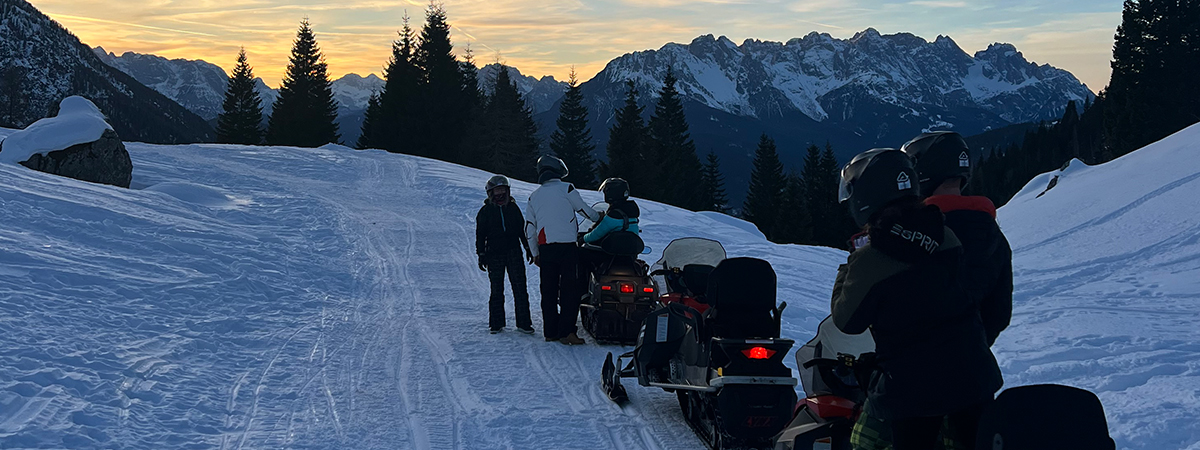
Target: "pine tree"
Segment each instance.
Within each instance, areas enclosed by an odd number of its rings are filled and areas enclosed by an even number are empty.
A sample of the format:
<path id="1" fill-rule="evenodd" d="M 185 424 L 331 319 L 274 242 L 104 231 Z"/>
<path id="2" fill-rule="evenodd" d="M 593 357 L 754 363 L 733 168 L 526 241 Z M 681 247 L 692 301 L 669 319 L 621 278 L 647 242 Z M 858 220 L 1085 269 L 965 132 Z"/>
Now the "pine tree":
<path id="1" fill-rule="evenodd" d="M 557 128 L 551 136 L 550 145 L 551 150 L 566 163 L 570 170 L 566 180 L 581 188 L 594 190 L 598 184 L 595 171 L 596 162 L 592 156 L 594 147 L 588 125 L 588 112 L 583 103 L 583 95 L 574 69 L 571 69 L 568 81 L 568 86 L 559 109 L 559 116 L 556 122 Z"/>
<path id="2" fill-rule="evenodd" d="M 372 92 L 368 99 L 368 103 L 365 113 L 360 135 L 355 144 L 356 148 L 361 149 L 376 148 L 381 147 L 379 136 L 380 130 L 384 119 L 381 106 L 379 92 Z"/>
<path id="3" fill-rule="evenodd" d="M 228 79 L 223 108 L 223 112 L 218 115 L 216 134 L 218 143 L 243 144 L 253 145 L 261 143 L 263 135 L 261 125 L 263 113 L 261 99 L 255 88 L 255 80 L 251 67 L 248 63 L 245 50 L 243 47 L 239 52 L 236 65 L 232 76 Z"/>
<path id="4" fill-rule="evenodd" d="M 728 199 L 724 185 L 724 176 L 721 174 L 719 157 L 714 153 L 710 151 L 707 155 L 705 164 L 703 168 L 701 189 L 702 199 L 702 210 L 709 211 L 714 211 L 724 213 L 728 212 Z"/>
<path id="5" fill-rule="evenodd" d="M 1122 21 L 1117 31 L 1113 50 L 1112 73 L 1107 91 L 1107 106 L 1104 126 L 1106 159 L 1120 156 L 1163 138 L 1200 120 L 1200 85 L 1194 82 L 1195 75 L 1200 69 L 1200 2 L 1172 0 L 1125 0 Z"/>
<path id="6" fill-rule="evenodd" d="M 827 233 L 826 229 L 831 227 L 831 215 L 827 204 L 823 201 L 826 189 L 828 189 L 820 147 L 810 144 L 807 149 L 799 177 L 802 187 L 801 192 L 804 200 L 796 203 L 802 208 L 810 226 L 804 244 L 815 244 L 819 242 L 819 238 L 824 237 Z"/>
<path id="7" fill-rule="evenodd" d="M 762 134 L 756 150 L 749 187 L 742 211 L 742 217 L 756 225 L 768 239 L 773 239 L 776 235 L 785 184 L 783 166 L 779 159 L 774 140 L 765 134 Z"/>
<path id="8" fill-rule="evenodd" d="M 603 171 L 604 177 L 617 177 L 625 179 L 631 185 L 631 192 L 641 192 L 638 196 L 644 198 L 654 198 L 649 195 L 654 187 L 655 176 L 654 169 L 646 156 L 650 138 L 642 118 L 643 108 L 638 105 L 637 100 L 638 91 L 632 80 L 626 82 L 627 90 L 624 105 L 615 112 L 615 123 L 610 127 L 607 148 L 608 163 Z"/>
<path id="9" fill-rule="evenodd" d="M 826 216 L 822 219 L 828 221 L 819 228 L 814 222 L 813 227 L 813 239 L 816 244 L 836 248 L 846 248 L 848 240 L 858 229 L 847 208 L 838 201 L 838 194 L 840 182 L 840 166 L 836 158 L 831 144 L 827 142 L 821 156 L 820 163 L 821 187 L 814 196 L 808 197 L 824 204 L 822 211 Z"/>
<path id="10" fill-rule="evenodd" d="M 501 66 L 494 82 L 492 92 L 483 111 L 482 122 L 484 124 L 483 159 L 474 162 L 482 169 L 505 174 L 524 181 L 533 182 L 536 176 L 535 170 L 537 157 L 539 156 L 536 124 L 533 120 L 530 108 L 526 105 L 509 73 L 508 66 Z"/>
<path id="11" fill-rule="evenodd" d="M 0 75 L 0 126 L 10 128 L 23 128 L 29 124 L 28 101 L 29 96 L 24 85 L 29 70 L 21 66 L 14 65 L 4 68 Z"/>
<path id="12" fill-rule="evenodd" d="M 812 219 L 809 214 L 806 203 L 804 184 L 802 178 L 794 173 L 790 173 L 785 176 L 784 187 L 779 209 L 773 242 L 779 243 L 808 244 L 812 243 Z"/>
<path id="13" fill-rule="evenodd" d="M 694 188 L 700 181 L 702 176 L 702 167 L 696 153 L 694 143 L 691 139 L 680 95 L 675 86 L 677 81 L 672 70 L 668 67 L 655 109 L 648 126 L 653 145 L 654 154 L 651 160 L 655 167 L 660 168 L 656 192 L 660 201 L 691 210 L 700 210 L 704 208 L 703 201 L 698 190 Z"/>
<path id="14" fill-rule="evenodd" d="M 306 19 L 301 22 L 279 94 L 273 105 L 273 111 L 268 124 L 267 142 L 272 145 L 286 145 L 308 147 L 315 147 L 340 140 L 336 121 L 338 106 L 334 98 L 326 64 L 309 23 Z"/>
<path id="15" fill-rule="evenodd" d="M 390 152 L 411 154 L 415 153 L 409 140 L 415 129 L 415 121 L 420 109 L 418 94 L 422 80 L 421 69 L 416 65 L 415 56 L 416 43 L 414 33 L 409 24 L 407 13 L 403 18 L 403 26 L 398 39 L 392 43 L 392 54 L 384 71 L 385 85 L 379 95 L 378 120 L 374 122 L 369 139 L 373 147 L 384 149 Z"/>
<path id="16" fill-rule="evenodd" d="M 464 162 L 464 156 L 459 153 L 476 96 L 477 86 L 467 86 L 463 64 L 454 56 L 450 36 L 450 28 L 444 7 L 438 4 L 430 4 L 426 11 L 426 21 L 420 34 L 420 42 L 416 48 L 415 61 L 421 72 L 423 81 L 420 85 L 417 97 L 421 106 L 420 113 L 415 116 L 413 131 L 410 138 L 414 154 L 450 161 Z"/>

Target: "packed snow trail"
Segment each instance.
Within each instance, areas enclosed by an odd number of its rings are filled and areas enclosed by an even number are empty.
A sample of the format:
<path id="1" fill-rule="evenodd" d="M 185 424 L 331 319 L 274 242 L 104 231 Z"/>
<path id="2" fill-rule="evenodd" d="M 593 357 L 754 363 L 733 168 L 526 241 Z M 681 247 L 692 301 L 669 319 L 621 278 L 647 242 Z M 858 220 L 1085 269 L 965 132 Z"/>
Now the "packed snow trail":
<path id="1" fill-rule="evenodd" d="M 486 333 L 488 278 L 475 267 L 473 227 L 487 173 L 418 158 L 341 148 L 307 149 L 199 145 L 174 147 L 130 144 L 135 166 L 134 189 L 126 190 L 67 180 L 11 166 L 1 166 L 0 206 L 6 226 L 0 232 L 0 308 L 0 439 L 7 446 L 162 448 L 413 448 L 693 449 L 702 446 L 680 417 L 675 396 L 657 390 L 632 389 L 632 404 L 622 409 L 608 401 L 597 384 L 604 354 L 622 347 L 567 346 L 542 341 L 536 267 L 528 267 L 536 335 L 514 333 L 510 293 L 507 308 L 509 331 L 494 336 Z M 768 244 L 741 222 L 726 218 L 696 220 L 688 213 L 646 202 L 647 241 L 660 251 L 671 238 L 693 235 L 730 240 L 730 254 L 776 258 L 778 270 L 802 274 L 780 282 L 792 291 L 788 333 L 803 341 L 816 327 L 841 251 Z M 532 186 L 514 182 L 514 196 L 524 201 Z"/>
<path id="2" fill-rule="evenodd" d="M 674 395 L 630 385 L 631 404 L 622 409 L 607 401 L 597 385 L 604 354 L 622 347 L 588 345 L 569 347 L 514 332 L 511 293 L 506 291 L 509 331 L 487 334 L 487 276 L 476 268 L 472 232 L 488 173 L 421 158 L 333 146 L 320 149 L 218 145 L 161 146 L 127 143 L 134 165 L 133 190 L 83 183 L 0 163 L 0 447 L 252 449 L 256 448 L 453 449 L 697 449 L 703 446 L 683 422 Z M 1034 180 L 999 216 L 1015 250 L 1016 286 L 1014 320 L 995 346 L 1008 386 L 1052 382 L 1088 388 L 1101 395 L 1118 448 L 1200 450 L 1200 285 L 1199 204 L 1191 200 L 1200 186 L 1200 159 L 1194 157 L 1200 131 L 1197 127 L 1103 167 L 1067 169 L 1055 189 L 1036 199 L 1051 175 Z M 754 256 L 770 260 L 778 274 L 779 300 L 788 302 L 782 334 L 802 344 L 827 313 L 834 274 L 846 253 L 832 249 L 769 244 L 751 224 L 716 213 L 694 213 L 639 200 L 650 262 L 675 237 L 698 236 L 721 240 L 731 256 Z M 536 267 L 527 266 L 534 326 L 541 328 Z M 513 192 L 522 208 L 532 185 L 514 182 Z"/>

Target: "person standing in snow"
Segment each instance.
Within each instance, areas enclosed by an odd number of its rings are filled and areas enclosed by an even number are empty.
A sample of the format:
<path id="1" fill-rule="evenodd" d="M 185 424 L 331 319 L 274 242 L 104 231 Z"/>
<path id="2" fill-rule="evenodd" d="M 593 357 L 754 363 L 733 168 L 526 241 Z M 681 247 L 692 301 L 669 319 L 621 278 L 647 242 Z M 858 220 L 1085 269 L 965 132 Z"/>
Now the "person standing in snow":
<path id="1" fill-rule="evenodd" d="M 971 160 L 969 148 L 960 134 L 948 131 L 921 134 L 904 145 L 902 149 L 914 162 L 922 195 L 926 196 L 924 204 L 938 206 L 945 217 L 945 225 L 951 229 L 962 242 L 966 264 L 968 290 L 979 303 L 980 312 L 990 347 L 1010 322 L 1012 313 L 1013 276 L 1011 247 L 996 220 L 996 208 L 989 198 L 981 196 L 963 196 L 962 191 L 969 182 L 971 174 Z"/>
<path id="2" fill-rule="evenodd" d="M 524 261 L 532 262 L 533 254 L 523 232 L 525 221 L 521 211 L 511 196 L 509 180 L 505 176 L 495 175 L 486 182 L 487 198 L 477 214 L 476 221 L 476 246 L 479 268 L 488 273 L 491 286 L 489 302 L 489 327 L 492 334 L 500 332 L 506 325 L 504 309 L 504 277 L 507 270 L 513 292 L 517 331 L 533 334 Z M 526 255 L 523 259 L 522 246 Z"/>
<path id="3" fill-rule="evenodd" d="M 541 185 L 531 193 L 527 206 L 529 213 L 525 231 L 533 256 L 533 261 L 540 269 L 540 287 L 545 341 L 559 341 L 570 346 L 585 343 L 577 334 L 577 321 L 581 294 L 578 289 L 578 272 L 579 258 L 577 245 L 578 225 L 577 214 L 582 214 L 592 221 L 599 221 L 600 215 L 581 199 L 580 193 L 571 184 L 560 180 L 568 175 L 568 169 L 563 161 L 555 156 L 543 155 L 537 161 L 538 180 Z"/>
<path id="4" fill-rule="evenodd" d="M 1000 370 L 990 350 L 988 336 L 976 303 L 966 291 L 962 257 L 962 246 L 955 233 L 944 225 L 944 217 L 936 206 L 922 204 L 918 195 L 917 172 L 906 154 L 895 149 L 874 149 L 856 156 L 842 170 L 838 200 L 848 206 L 855 222 L 866 230 L 868 239 L 853 251 L 838 269 L 831 301 L 831 311 L 835 325 L 845 333 L 858 334 L 870 329 L 876 342 L 876 361 L 869 377 L 864 414 L 890 424 L 891 442 L 896 450 L 935 448 L 943 422 L 950 421 L 956 442 L 974 442 L 974 426 L 982 410 L 1002 385 Z"/>
<path id="5" fill-rule="evenodd" d="M 960 134 L 947 131 L 920 134 L 901 148 L 913 161 L 918 174 L 919 189 L 926 205 L 936 205 L 945 217 L 945 224 L 962 242 L 965 266 L 964 278 L 967 292 L 978 306 L 989 346 L 993 344 L 998 336 L 1009 324 L 1012 312 L 1012 271 L 1011 250 L 1008 242 L 996 221 L 996 208 L 988 198 L 980 196 L 964 196 L 960 193 L 970 180 L 972 166 L 969 148 Z M 852 432 L 852 442 L 858 450 L 884 450 L 890 447 L 890 431 L 887 424 L 863 413 Z M 950 438 L 954 433 L 948 429 L 943 429 L 944 447 L 951 450 L 973 448 L 973 443 L 956 441 Z"/>

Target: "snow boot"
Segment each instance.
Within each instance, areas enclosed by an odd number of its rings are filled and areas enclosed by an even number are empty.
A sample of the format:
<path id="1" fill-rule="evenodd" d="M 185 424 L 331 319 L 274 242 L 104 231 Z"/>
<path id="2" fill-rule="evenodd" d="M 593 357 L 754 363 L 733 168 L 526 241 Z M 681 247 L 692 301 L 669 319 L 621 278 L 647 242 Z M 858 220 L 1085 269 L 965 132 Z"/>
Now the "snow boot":
<path id="1" fill-rule="evenodd" d="M 534 333 L 534 329 L 531 327 L 517 327 L 517 331 L 518 331 L 525 334 L 531 335 Z"/>
<path id="2" fill-rule="evenodd" d="M 580 345 L 586 343 L 583 339 L 577 336 L 574 332 L 560 339 L 559 341 L 564 344 L 569 345 Z"/>
<path id="3" fill-rule="evenodd" d="M 491 327 L 489 331 L 490 334 L 496 334 L 500 333 L 503 329 L 502 327 Z"/>

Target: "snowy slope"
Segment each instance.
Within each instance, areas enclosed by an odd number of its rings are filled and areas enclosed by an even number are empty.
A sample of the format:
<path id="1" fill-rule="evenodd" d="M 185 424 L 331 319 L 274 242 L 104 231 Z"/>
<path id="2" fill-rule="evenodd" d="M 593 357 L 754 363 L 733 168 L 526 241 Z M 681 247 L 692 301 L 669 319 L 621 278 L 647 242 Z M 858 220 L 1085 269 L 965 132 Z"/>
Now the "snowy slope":
<path id="1" fill-rule="evenodd" d="M 487 277 L 474 266 L 472 223 L 487 174 L 443 163 L 374 151 L 193 145 L 168 147 L 129 143 L 136 190 L 125 190 L 62 179 L 13 166 L 0 167 L 0 247 L 0 411 L 0 441 L 14 446 L 161 448 L 462 448 L 699 448 L 701 444 L 681 420 L 675 396 L 649 390 L 633 390 L 634 405 L 623 410 L 606 401 L 597 384 L 603 353 L 620 347 L 567 347 L 510 331 L 493 337 L 486 332 Z M 801 340 L 813 332 L 826 303 L 840 251 L 768 244 L 737 222 L 714 220 L 654 204 L 644 204 L 647 242 L 660 251 L 671 238 L 690 235 L 723 238 L 733 255 L 767 256 L 781 274 L 782 299 L 789 302 L 787 334 Z M 515 194 L 524 199 L 531 186 L 519 183 Z"/>
<path id="2" fill-rule="evenodd" d="M 1074 385 L 1097 392 L 1104 404 L 1119 449 L 1200 449 L 1200 207 L 1196 199 L 1200 189 L 1200 125 L 1195 125 L 1159 142 L 1104 165 L 1089 167 L 1073 160 L 1066 170 L 1042 175 L 1028 184 L 998 215 L 1014 249 L 1015 295 L 1014 319 L 1009 330 L 1000 336 L 995 348 L 1009 385 L 1055 382 Z M 1039 198 L 1056 175 L 1059 181 Z"/>
<path id="3" fill-rule="evenodd" d="M 596 383 L 604 352 L 620 348 L 589 345 L 571 348 L 512 332 L 486 333 L 487 278 L 474 266 L 472 227 L 486 173 L 445 163 L 377 151 L 214 145 L 161 146 L 127 143 L 135 168 L 133 190 L 77 182 L 0 164 L 0 324 L 0 442 L 15 447 L 226 448 L 414 448 L 696 449 L 702 446 L 682 421 L 673 394 L 630 386 L 632 404 L 621 410 L 607 401 Z M 1062 381 L 1101 392 L 1120 448 L 1199 449 L 1198 321 L 1194 238 L 1174 233 L 1194 230 L 1195 203 L 1160 203 L 1193 190 L 1198 164 L 1161 164 L 1141 151 L 1112 164 L 1071 174 L 1042 199 L 1017 198 L 1000 217 L 1017 250 L 1017 317 L 996 346 L 1009 385 Z M 720 238 L 732 255 L 766 257 L 778 271 L 780 299 L 788 302 L 784 335 L 803 343 L 828 311 L 828 294 L 843 251 L 768 243 L 747 223 L 717 214 L 695 214 L 644 201 L 644 236 L 656 253 L 677 236 Z M 1113 191 L 1145 166 L 1159 171 L 1143 192 L 1112 192 L 1089 207 L 1080 200 L 1095 190 Z M 1142 242 L 1127 250 L 1093 243 L 1123 228 Z M 1200 134 L 1194 129 L 1155 148 L 1177 155 Z M 541 327 L 537 289 L 531 289 L 535 327 Z M 519 183 L 513 187 L 521 205 L 533 186 Z M 531 285 L 536 287 L 537 269 L 530 266 Z M 1168 220 L 1161 210 L 1179 210 Z M 1110 275 L 1120 262 L 1130 267 Z"/>

